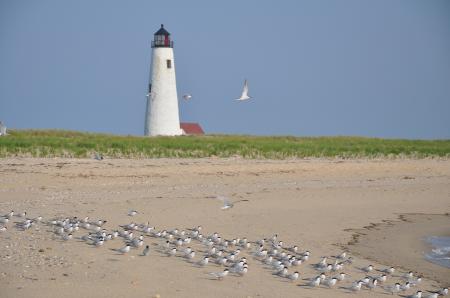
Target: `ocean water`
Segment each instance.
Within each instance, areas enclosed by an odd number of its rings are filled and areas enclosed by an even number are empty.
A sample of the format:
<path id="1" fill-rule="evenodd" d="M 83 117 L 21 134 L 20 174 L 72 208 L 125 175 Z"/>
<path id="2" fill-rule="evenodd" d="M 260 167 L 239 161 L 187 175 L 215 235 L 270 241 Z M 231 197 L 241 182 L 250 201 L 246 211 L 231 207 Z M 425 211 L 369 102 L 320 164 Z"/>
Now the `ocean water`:
<path id="1" fill-rule="evenodd" d="M 426 242 L 432 246 L 432 250 L 425 253 L 425 258 L 429 261 L 441 266 L 448 268 L 450 268 L 450 237 L 445 237 L 431 236 L 426 238 Z"/>

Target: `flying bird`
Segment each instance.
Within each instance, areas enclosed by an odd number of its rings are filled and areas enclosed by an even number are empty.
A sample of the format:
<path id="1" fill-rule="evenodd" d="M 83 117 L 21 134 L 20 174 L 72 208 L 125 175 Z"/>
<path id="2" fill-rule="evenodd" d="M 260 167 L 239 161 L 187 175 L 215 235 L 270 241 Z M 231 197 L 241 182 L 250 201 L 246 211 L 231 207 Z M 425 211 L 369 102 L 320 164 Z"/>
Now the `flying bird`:
<path id="1" fill-rule="evenodd" d="M 244 101 L 249 99 L 251 98 L 248 94 L 248 83 L 246 79 L 244 82 L 244 84 L 243 89 L 240 98 L 236 99 L 236 100 L 240 101 Z"/>
<path id="2" fill-rule="evenodd" d="M 230 201 L 230 199 L 224 196 L 216 196 L 215 198 L 223 202 L 223 206 L 220 208 L 223 210 L 227 210 L 235 206 L 233 205 L 237 203 L 239 202 L 247 201 L 249 200 L 243 199 L 245 200 L 240 200 L 233 202 Z"/>
<path id="3" fill-rule="evenodd" d="M 192 97 L 192 95 L 190 94 L 187 94 L 183 95 L 183 98 L 186 100 L 190 100 Z"/>

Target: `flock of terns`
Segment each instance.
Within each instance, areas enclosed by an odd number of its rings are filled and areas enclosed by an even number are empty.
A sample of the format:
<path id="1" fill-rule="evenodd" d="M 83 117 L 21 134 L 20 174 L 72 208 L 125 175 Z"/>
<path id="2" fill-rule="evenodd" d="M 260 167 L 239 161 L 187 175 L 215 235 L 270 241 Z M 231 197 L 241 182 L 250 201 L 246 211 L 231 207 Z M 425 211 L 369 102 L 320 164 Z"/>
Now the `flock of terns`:
<path id="1" fill-rule="evenodd" d="M 150 245 L 145 244 L 148 238 L 159 239 L 155 250 L 170 257 L 180 257 L 199 267 L 206 267 L 210 262 L 224 267 L 223 271 L 208 273 L 211 279 L 222 280 L 230 275 L 242 277 L 246 275 L 249 270 L 249 261 L 245 255 L 271 271 L 274 276 L 293 282 L 300 280 L 300 273 L 298 269 L 301 265 L 310 261 L 311 252 L 307 250 L 301 252 L 298 246 L 288 247 L 275 235 L 266 239 L 261 239 L 253 242 L 245 238 L 225 239 L 216 232 L 210 235 L 203 235 L 201 226 L 184 230 L 175 229 L 169 230 L 158 230 L 148 223 L 142 224 L 132 223 L 121 225 L 119 229 L 113 230 L 105 229 L 106 220 L 93 220 L 88 217 L 83 218 L 73 217 L 60 218 L 44 221 L 42 217 L 28 218 L 26 212 L 17 213 L 11 210 L 8 214 L 0 215 L 0 240 L 2 232 L 7 231 L 9 226 L 14 222 L 16 229 L 22 231 L 26 231 L 37 225 L 45 225 L 51 228 L 54 238 L 63 241 L 70 241 L 75 238 L 95 247 L 102 247 L 107 241 L 123 242 L 122 246 L 112 250 L 119 254 L 128 254 L 132 250 L 142 250 L 140 256 L 148 256 L 151 250 Z M 322 257 L 318 263 L 310 264 L 316 271 L 318 275 L 306 279 L 299 286 L 309 288 L 325 287 L 332 288 L 340 287 L 350 292 L 359 292 L 365 290 L 372 291 L 377 288 L 388 294 L 406 294 L 402 297 L 419 298 L 426 297 L 435 298 L 448 295 L 448 288 L 443 288 L 437 291 L 425 293 L 420 290 L 412 290 L 420 286 L 422 276 L 417 276 L 412 272 L 395 276 L 395 280 L 400 281 L 392 285 L 396 269 L 392 267 L 376 270 L 372 264 L 362 268 L 357 268 L 365 275 L 360 279 L 344 284 L 348 279 L 349 274 L 345 274 L 345 268 L 354 262 L 352 258 L 344 252 L 337 256 Z M 139 213 L 135 210 L 129 210 L 128 216 L 133 217 Z M 231 202 L 225 201 L 224 207 Z M 82 234 L 76 238 L 74 234 Z M 409 296 L 405 296 L 409 292 L 413 292 Z"/>

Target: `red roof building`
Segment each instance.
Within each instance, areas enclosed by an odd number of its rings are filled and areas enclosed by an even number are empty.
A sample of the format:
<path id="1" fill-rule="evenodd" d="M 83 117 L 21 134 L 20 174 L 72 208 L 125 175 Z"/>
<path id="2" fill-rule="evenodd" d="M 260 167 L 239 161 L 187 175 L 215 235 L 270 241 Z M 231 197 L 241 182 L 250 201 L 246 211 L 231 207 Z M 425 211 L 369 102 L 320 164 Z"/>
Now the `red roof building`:
<path id="1" fill-rule="evenodd" d="M 183 134 L 188 135 L 203 135 L 204 133 L 203 129 L 201 127 L 198 123 L 182 123 L 184 122 L 180 123 L 180 126 L 183 131 Z"/>

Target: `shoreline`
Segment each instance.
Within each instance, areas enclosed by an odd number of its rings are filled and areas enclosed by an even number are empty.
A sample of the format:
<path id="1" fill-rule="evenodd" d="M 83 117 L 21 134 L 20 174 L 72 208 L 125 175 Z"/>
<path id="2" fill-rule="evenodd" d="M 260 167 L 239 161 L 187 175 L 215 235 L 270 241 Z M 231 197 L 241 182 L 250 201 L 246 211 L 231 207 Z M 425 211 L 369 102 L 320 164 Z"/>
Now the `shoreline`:
<path id="1" fill-rule="evenodd" d="M 432 262 L 425 258 L 425 253 L 430 252 L 432 248 L 431 244 L 426 242 L 426 238 L 432 236 L 450 236 L 450 216 L 448 213 L 444 214 L 430 214 L 415 213 L 411 214 L 403 214 L 399 215 L 397 220 L 386 220 L 380 223 L 375 223 L 360 229 L 349 230 L 353 232 L 352 240 L 343 246 L 353 253 L 367 259 L 386 264 L 392 264 L 407 271 L 412 271 L 426 278 L 436 281 L 443 287 L 448 287 L 450 284 L 450 269 Z M 410 249 L 406 250 L 398 244 L 405 245 L 409 245 Z"/>

